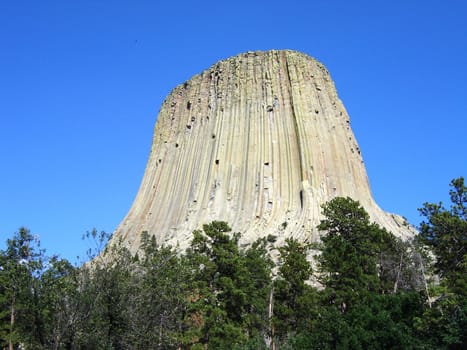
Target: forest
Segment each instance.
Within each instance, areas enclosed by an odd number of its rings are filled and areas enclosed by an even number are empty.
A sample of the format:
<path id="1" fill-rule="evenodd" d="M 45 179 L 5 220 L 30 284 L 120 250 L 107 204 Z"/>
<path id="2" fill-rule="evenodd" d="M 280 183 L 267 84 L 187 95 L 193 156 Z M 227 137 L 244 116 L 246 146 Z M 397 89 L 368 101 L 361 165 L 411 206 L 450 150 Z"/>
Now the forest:
<path id="1" fill-rule="evenodd" d="M 0 253 L 0 349 L 15 349 L 260 349 L 284 350 L 295 349 L 465 349 L 467 324 L 466 272 L 467 224 L 467 188 L 461 176 L 451 181 L 449 191 L 451 203 L 446 207 L 441 203 L 425 203 L 419 210 L 423 219 L 417 228 L 419 232 L 412 240 L 401 240 L 371 221 L 364 208 L 351 198 L 337 197 L 322 206 L 323 218 L 317 229 L 324 234 L 320 243 L 303 243 L 289 238 L 283 246 L 275 246 L 277 237 L 268 235 L 247 246 L 238 244 L 242 233 L 233 233 L 227 222 L 215 221 L 204 225 L 202 230 L 194 231 L 190 247 L 182 253 L 175 247 L 159 245 L 152 235 L 144 233 L 139 254 L 132 254 L 121 244 L 106 246 L 109 234 L 95 230 L 87 233 L 85 238 L 96 241 L 96 249 L 88 253 L 88 262 L 78 266 L 56 255 L 49 256 L 32 233 L 23 227 L 13 234 Z"/>

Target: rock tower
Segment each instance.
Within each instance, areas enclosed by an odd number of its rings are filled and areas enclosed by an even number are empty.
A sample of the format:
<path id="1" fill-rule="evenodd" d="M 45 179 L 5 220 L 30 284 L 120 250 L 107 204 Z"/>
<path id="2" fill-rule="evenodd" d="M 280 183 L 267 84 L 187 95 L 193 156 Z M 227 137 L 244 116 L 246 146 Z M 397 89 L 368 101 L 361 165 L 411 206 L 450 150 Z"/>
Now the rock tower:
<path id="1" fill-rule="evenodd" d="M 219 62 L 174 89 L 163 103 L 158 116 L 148 163 L 140 188 L 130 211 L 118 227 L 112 239 L 122 239 L 132 252 L 138 251 L 142 231 L 155 235 L 159 243 L 186 248 L 191 241 L 192 231 L 214 220 L 227 221 L 235 231 L 243 233 L 241 242 L 248 243 L 270 234 L 277 236 L 279 245 L 289 236 L 309 243 L 320 238 L 316 227 L 321 217 L 321 205 L 336 196 L 348 196 L 360 201 L 370 215 L 371 219 L 399 236 L 411 236 L 411 230 L 399 216 L 385 212 L 378 207 L 372 197 L 361 153 L 350 126 L 349 116 L 338 97 L 331 77 L 323 65 L 305 54 L 288 50 L 248 52 Z"/>

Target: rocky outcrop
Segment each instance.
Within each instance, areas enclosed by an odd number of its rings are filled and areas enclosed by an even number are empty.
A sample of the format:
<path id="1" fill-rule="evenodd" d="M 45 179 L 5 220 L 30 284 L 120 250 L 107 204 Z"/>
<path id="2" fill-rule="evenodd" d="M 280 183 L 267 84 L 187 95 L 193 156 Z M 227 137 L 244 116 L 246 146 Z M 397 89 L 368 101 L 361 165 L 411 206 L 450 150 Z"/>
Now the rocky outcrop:
<path id="1" fill-rule="evenodd" d="M 122 239 L 134 253 L 139 247 L 141 233 L 145 231 L 156 236 L 159 243 L 186 247 L 191 240 L 192 231 L 213 220 L 227 221 L 235 231 L 241 232 L 244 244 L 270 234 L 278 236 L 278 245 L 288 236 L 308 242 L 320 239 L 315 227 L 320 221 L 321 205 L 336 196 L 349 196 L 361 202 L 373 220 L 399 236 L 411 235 L 411 229 L 404 224 L 401 217 L 382 211 L 373 200 L 360 150 L 351 129 L 349 117 L 337 94 L 329 74 L 323 65 L 307 55 L 293 51 L 283 51 L 249 52 L 219 62 L 174 89 L 165 100 L 158 115 L 151 152 L 142 183 L 132 207 L 114 234 L 113 240 Z"/>

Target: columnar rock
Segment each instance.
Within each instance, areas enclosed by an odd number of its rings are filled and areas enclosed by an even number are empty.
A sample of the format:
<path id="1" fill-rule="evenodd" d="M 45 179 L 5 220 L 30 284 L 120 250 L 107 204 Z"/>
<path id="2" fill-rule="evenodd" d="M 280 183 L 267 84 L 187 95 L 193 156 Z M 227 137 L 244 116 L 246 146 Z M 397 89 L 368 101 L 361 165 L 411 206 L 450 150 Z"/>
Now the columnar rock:
<path id="1" fill-rule="evenodd" d="M 350 127 L 349 117 L 337 94 L 329 74 L 323 65 L 307 55 L 293 51 L 248 52 L 219 62 L 174 89 L 163 103 L 158 116 L 148 163 L 139 191 L 131 209 L 114 234 L 113 240 L 122 239 L 134 253 L 138 249 L 142 232 L 155 235 L 159 243 L 186 248 L 192 237 L 192 231 L 214 220 L 227 221 L 234 230 L 242 233 L 243 244 L 271 234 L 278 237 L 278 245 L 290 236 L 306 242 L 320 239 L 316 227 L 321 217 L 321 205 L 337 196 L 349 196 L 361 202 L 373 220 L 399 236 L 411 235 L 411 231 L 399 216 L 383 212 L 373 200 L 360 150 Z"/>

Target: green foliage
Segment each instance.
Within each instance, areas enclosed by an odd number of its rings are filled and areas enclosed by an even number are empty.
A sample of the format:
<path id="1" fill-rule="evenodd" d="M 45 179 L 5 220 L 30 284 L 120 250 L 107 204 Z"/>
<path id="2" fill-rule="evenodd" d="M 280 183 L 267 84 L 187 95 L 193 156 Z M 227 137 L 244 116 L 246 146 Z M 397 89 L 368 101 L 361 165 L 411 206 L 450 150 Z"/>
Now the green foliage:
<path id="1" fill-rule="evenodd" d="M 110 235 L 93 229 L 84 236 L 96 246 L 88 251 L 89 262 L 77 267 L 55 256 L 47 258 L 38 240 L 23 227 L 7 241 L 5 250 L 0 251 L 0 347 L 39 349 L 224 349 L 246 350 L 274 348 L 278 350 L 299 349 L 465 349 L 467 324 L 466 277 L 466 188 L 461 177 L 451 183 L 451 206 L 448 210 L 441 204 L 425 204 L 420 211 L 425 217 L 418 240 L 402 241 L 372 222 L 360 203 L 348 198 L 336 198 L 323 206 L 324 217 L 318 228 L 325 233 L 320 244 L 312 246 L 319 251 L 317 272 L 313 271 L 309 259 L 311 246 L 289 238 L 279 250 L 279 260 L 275 270 L 269 255 L 272 244 L 277 244 L 277 237 L 267 236 L 244 248 L 239 247 L 240 234 L 232 232 L 227 223 L 215 221 L 194 232 L 191 247 L 183 254 L 171 247 L 160 246 L 153 236 L 143 233 L 139 255 L 132 255 L 121 242 L 103 249 Z M 427 277 L 433 270 L 438 274 L 439 284 L 433 284 Z M 320 281 L 319 291 L 310 285 L 310 281 Z"/>
<path id="2" fill-rule="evenodd" d="M 423 208 L 419 209 L 420 213 L 427 219 L 420 224 L 420 237 L 423 243 L 431 248 L 436 257 L 435 266 L 436 271 L 443 278 L 443 282 L 456 292 L 465 295 L 467 288 L 467 263 L 466 259 L 467 249 L 467 188 L 464 184 L 464 179 L 461 177 L 452 181 L 450 185 L 451 186 L 450 195 L 452 204 L 450 209 L 446 209 L 442 204 L 424 203 Z"/>
<path id="3" fill-rule="evenodd" d="M 374 294 L 347 312 L 343 313 L 335 307 L 322 305 L 317 320 L 312 332 L 300 333 L 288 339 L 287 343 L 280 349 L 402 349 L 423 348 L 411 324 L 413 314 L 419 314 L 424 302 L 417 293 L 402 293 L 394 295 L 382 295 Z"/>
<path id="4" fill-rule="evenodd" d="M 439 297 L 432 307 L 424 309 L 424 313 L 415 319 L 414 327 L 425 341 L 427 348 L 434 349 L 464 349 L 467 342 L 467 300 L 464 296 L 450 294 Z"/>
<path id="5" fill-rule="evenodd" d="M 39 248 L 39 242 L 26 228 L 22 227 L 12 238 L 7 240 L 7 246 L 6 250 L 0 252 L 0 302 L 2 313 L 0 314 L 1 322 L 0 333 L 3 345 L 16 346 L 20 343 L 30 346 L 40 347 L 38 340 L 42 340 L 43 336 L 43 332 L 39 312 L 38 301 L 39 277 L 43 267 L 43 252 Z"/>
<path id="6" fill-rule="evenodd" d="M 319 264 L 320 280 L 325 287 L 320 293 L 318 316 L 311 332 L 298 334 L 288 342 L 295 349 L 365 349 L 418 348 L 417 332 L 413 327 L 414 320 L 422 315 L 424 304 L 418 292 L 421 288 L 420 276 L 416 262 L 420 257 L 417 249 L 413 244 L 397 239 L 384 229 L 370 222 L 368 214 L 359 203 L 349 198 L 338 197 L 323 205 L 324 218 L 317 228 L 326 232 L 320 247 L 321 253 L 317 258 Z"/>
<path id="7" fill-rule="evenodd" d="M 277 338 L 279 342 L 283 340 L 288 336 L 295 333 L 310 330 L 313 319 L 313 310 L 316 309 L 316 290 L 306 283 L 311 278 L 312 272 L 311 264 L 307 259 L 309 247 L 293 239 L 287 239 L 285 246 L 279 248 L 280 258 L 278 277 L 274 282 L 273 305 L 273 338 Z"/>
<path id="8" fill-rule="evenodd" d="M 78 293 L 76 281 L 78 270 L 66 260 L 53 256 L 48 262 L 48 266 L 41 276 L 40 301 L 40 306 L 42 321 L 46 336 L 43 343 L 49 348 L 57 349 L 66 344 L 70 345 L 75 334 L 76 301 L 78 298 Z"/>
<path id="9" fill-rule="evenodd" d="M 186 346 L 194 346 L 198 344 L 215 349 L 230 349 L 234 346 L 242 346 L 265 332 L 267 316 L 267 306 L 269 295 L 271 263 L 266 252 L 266 240 L 261 240 L 255 243 L 246 251 L 239 249 L 238 244 L 240 235 L 236 233 L 230 235 L 231 229 L 225 222 L 214 221 L 210 225 L 203 225 L 203 232 L 195 231 L 191 247 L 187 251 L 187 258 L 193 272 L 193 290 L 189 307 L 188 319 L 191 327 L 187 333 Z"/>
<path id="10" fill-rule="evenodd" d="M 467 340 L 467 265 L 466 257 L 467 251 L 467 188 L 464 184 L 464 179 L 460 177 L 451 181 L 450 197 L 452 202 L 450 209 L 446 209 L 442 204 L 425 203 L 420 212 L 425 218 L 420 227 L 420 240 L 430 248 L 435 256 L 434 268 L 440 277 L 440 285 L 432 289 L 435 299 L 432 307 L 426 309 L 422 317 L 418 319 L 416 327 L 430 343 L 433 348 L 442 349 L 460 349 L 465 347 Z"/>
<path id="11" fill-rule="evenodd" d="M 129 332 L 129 344 L 138 349 L 172 349 L 177 348 L 182 334 L 186 329 L 183 318 L 187 308 L 187 298 L 190 288 L 190 273 L 184 260 L 179 258 L 175 250 L 170 247 L 164 247 L 158 246 L 154 236 L 144 235 L 142 239 L 142 258 L 134 263 L 135 267 L 132 275 L 131 290 L 128 302 Z"/>
<path id="12" fill-rule="evenodd" d="M 370 223 L 368 214 L 360 204 L 350 198 L 337 197 L 323 206 L 323 212 L 324 218 L 318 227 L 320 231 L 325 231 L 326 235 L 322 238 L 321 253 L 318 258 L 322 282 L 327 288 L 330 301 L 339 305 L 343 311 L 357 302 L 368 293 L 379 291 L 381 283 L 378 272 L 378 259 L 387 242 L 391 240 L 390 235 L 387 231 L 374 223 Z"/>

